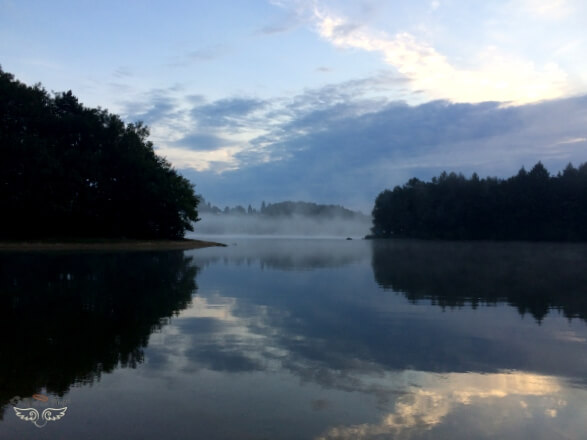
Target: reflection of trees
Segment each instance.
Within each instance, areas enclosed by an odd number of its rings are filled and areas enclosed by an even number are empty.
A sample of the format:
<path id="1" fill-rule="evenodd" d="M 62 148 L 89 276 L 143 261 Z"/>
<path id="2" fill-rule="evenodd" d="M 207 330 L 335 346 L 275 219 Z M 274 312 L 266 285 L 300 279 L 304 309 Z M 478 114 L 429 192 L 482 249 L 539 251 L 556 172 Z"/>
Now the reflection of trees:
<path id="1" fill-rule="evenodd" d="M 263 268 L 282 270 L 310 270 L 343 267 L 359 261 L 362 257 L 363 248 L 357 249 L 357 245 L 365 244 L 360 242 L 353 242 L 341 239 L 325 240 L 285 239 L 276 240 L 268 239 L 261 239 L 254 241 L 241 243 L 237 246 L 231 246 L 229 254 L 224 250 L 222 255 L 214 256 L 197 254 L 198 266 L 203 267 L 221 262 L 227 265 L 244 266 L 251 266 L 258 265 Z"/>
<path id="2" fill-rule="evenodd" d="M 213 338 L 192 339 L 189 355 L 194 366 L 225 371 L 252 371 L 277 361 L 283 368 L 306 381 L 320 383 L 323 387 L 386 394 L 371 388 L 371 381 L 360 381 L 364 375 L 376 375 L 384 371 L 409 369 L 443 373 L 472 371 L 495 373 L 503 369 L 527 371 L 570 377 L 584 377 L 584 362 L 577 354 L 577 343 L 561 339 L 546 328 L 535 325 L 525 326 L 504 310 L 486 313 L 464 313 L 436 314 L 433 310 L 409 307 L 370 283 L 369 270 L 362 265 L 352 265 L 336 271 L 325 270 L 305 271 L 303 264 L 279 265 L 272 263 L 291 253 L 293 260 L 309 262 L 312 256 L 325 255 L 318 268 L 334 267 L 338 258 L 372 256 L 376 279 L 383 287 L 395 289 L 414 301 L 426 298 L 444 307 L 509 301 L 523 313 L 530 312 L 539 319 L 552 307 L 561 307 L 567 316 L 586 316 L 581 294 L 587 277 L 583 270 L 587 257 L 587 246 L 568 244 L 467 243 L 399 241 L 331 241 L 322 250 L 317 243 L 299 241 L 299 247 L 281 241 L 267 242 L 267 248 L 253 244 L 224 248 L 225 258 L 214 259 L 221 249 L 193 253 L 199 267 L 227 265 L 229 270 L 210 270 L 208 276 L 215 288 L 200 294 L 212 311 L 205 319 L 217 317 L 218 328 L 191 321 L 189 334 L 202 335 L 205 329 L 216 334 Z M 260 276 L 258 267 L 293 268 L 292 272 L 268 271 Z M 495 322 L 503 317 L 505 326 L 496 332 Z M 515 338 L 509 338 L 509 330 L 517 332 Z M 559 328 L 559 320 L 550 329 Z M 180 348 L 185 355 L 185 343 Z M 328 250 L 333 257 L 326 259 Z M 231 270 L 240 265 L 242 270 Z"/>
<path id="3" fill-rule="evenodd" d="M 104 372 L 109 372 L 118 366 L 134 367 L 143 360 L 142 348 L 147 344 L 150 334 L 170 317 L 187 306 L 196 287 L 195 278 L 198 268 L 180 251 L 150 252 L 67 254 L 0 254 L 0 394 L 0 404 L 4 404 L 15 395 L 29 396 L 43 388 L 52 393 L 63 395 L 72 384 L 92 382 Z"/>
<path id="4" fill-rule="evenodd" d="M 468 303 L 475 306 L 479 303 L 493 303 L 504 301 L 517 308 L 520 314 L 530 313 L 539 321 L 552 309 L 561 310 L 567 318 L 578 317 L 587 320 L 587 247 L 583 245 L 526 243 L 432 242 L 401 240 L 387 241 L 374 241 L 372 245 L 372 263 L 375 279 L 380 286 L 404 293 L 409 300 L 429 299 L 443 307 L 461 306 Z"/>

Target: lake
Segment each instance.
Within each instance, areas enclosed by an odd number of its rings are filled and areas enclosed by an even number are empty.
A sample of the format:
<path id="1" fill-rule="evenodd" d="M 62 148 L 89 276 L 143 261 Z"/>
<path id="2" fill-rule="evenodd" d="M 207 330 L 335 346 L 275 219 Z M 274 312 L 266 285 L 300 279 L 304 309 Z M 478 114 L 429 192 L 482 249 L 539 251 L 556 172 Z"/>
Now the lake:
<path id="1" fill-rule="evenodd" d="M 587 439 L 587 244 L 470 243 L 325 239 L 222 238 L 229 247 L 170 252 L 0 253 L 0 438 L 5 439 L 325 439 Z"/>

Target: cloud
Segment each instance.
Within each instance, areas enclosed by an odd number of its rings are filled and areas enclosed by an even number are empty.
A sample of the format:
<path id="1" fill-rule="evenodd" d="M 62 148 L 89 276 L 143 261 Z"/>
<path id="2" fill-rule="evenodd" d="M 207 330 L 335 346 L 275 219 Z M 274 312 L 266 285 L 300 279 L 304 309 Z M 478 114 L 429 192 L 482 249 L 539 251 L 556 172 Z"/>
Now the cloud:
<path id="1" fill-rule="evenodd" d="M 222 138 L 213 134 L 197 133 L 192 133 L 174 142 L 178 147 L 196 151 L 209 151 L 216 150 L 231 144 L 230 140 Z"/>
<path id="2" fill-rule="evenodd" d="M 127 78 L 135 76 L 132 70 L 132 69 L 126 66 L 120 66 L 114 71 L 113 75 L 117 78 Z"/>
<path id="3" fill-rule="evenodd" d="M 285 139 L 300 135 L 310 129 L 318 129 L 318 125 L 311 128 L 309 118 L 313 118 L 324 127 L 327 123 L 324 117 L 337 118 L 351 115 L 355 116 L 381 106 L 384 101 L 383 95 L 391 90 L 402 92 L 406 80 L 385 72 L 371 77 L 308 90 L 292 97 L 265 99 L 236 96 L 209 102 L 203 95 L 182 96 L 182 89 L 153 90 L 131 105 L 127 105 L 126 114 L 131 120 L 142 119 L 151 125 L 153 138 L 161 154 L 167 155 L 176 167 L 219 172 L 279 160 L 290 156 L 294 152 L 284 143 Z M 361 104 L 343 104 L 357 99 L 361 100 Z M 316 117 L 321 110 L 323 117 Z M 182 158 L 182 148 L 185 152 Z"/>
<path id="4" fill-rule="evenodd" d="M 305 7 L 297 1 L 292 2 L 286 1 L 275 1 L 271 0 L 268 2 L 286 12 L 283 15 L 274 21 L 263 26 L 254 32 L 254 35 L 259 35 L 272 36 L 276 34 L 285 33 L 295 29 L 304 23 Z"/>
<path id="5" fill-rule="evenodd" d="M 192 61 L 196 62 L 201 61 L 208 61 L 213 60 L 217 58 L 226 52 L 226 48 L 222 46 L 216 46 L 214 47 L 199 49 L 192 51 L 187 54 L 187 58 Z"/>
<path id="6" fill-rule="evenodd" d="M 412 80 L 387 71 L 368 77 L 306 90 L 296 95 L 265 99 L 237 96 L 211 101 L 201 95 L 185 95 L 181 86 L 153 90 L 127 107 L 126 113 L 133 120 L 141 119 L 150 124 L 157 151 L 196 183 L 199 192 L 216 204 L 244 204 L 291 199 L 340 204 L 369 212 L 374 198 L 381 190 L 403 183 L 413 176 L 428 179 L 444 170 L 504 177 L 515 174 L 521 166 L 530 166 L 540 160 L 554 173 L 570 162 L 577 164 L 587 161 L 586 129 L 587 97 L 568 98 L 515 106 L 503 106 L 501 102 L 459 103 L 441 100 L 412 105 L 396 98 L 411 94 Z"/>
<path id="7" fill-rule="evenodd" d="M 229 46 L 221 45 L 216 45 L 212 46 L 199 48 L 188 52 L 183 55 L 172 58 L 172 61 L 167 64 L 170 67 L 185 67 L 195 63 L 206 62 L 213 61 L 224 56 L 230 52 Z"/>
<path id="8" fill-rule="evenodd" d="M 176 104 L 173 98 L 165 96 L 160 96 L 152 99 L 150 106 L 138 112 L 134 115 L 136 119 L 143 121 L 148 124 L 161 121 L 162 119 L 170 117 L 176 111 Z"/>
<path id="9" fill-rule="evenodd" d="M 473 68 L 461 68 L 451 63 L 448 58 L 426 42 L 418 39 L 408 32 L 399 32 L 393 36 L 365 28 L 340 16 L 315 8 L 314 17 L 318 33 L 326 40 L 337 47 L 380 53 L 385 62 L 411 81 L 413 89 L 424 90 L 432 99 L 446 99 L 458 102 L 481 102 L 490 100 L 520 104 L 565 96 L 570 90 L 568 75 L 553 61 L 538 67 L 532 62 L 522 58 L 503 53 L 495 47 L 490 46 L 478 52 L 474 63 L 479 67 Z"/>
<path id="10" fill-rule="evenodd" d="M 177 85 L 166 88 L 161 88 L 153 89 L 132 100 L 127 101 L 122 104 L 124 108 L 123 114 L 125 119 L 133 121 L 140 120 L 148 124 L 159 125 L 166 120 L 176 118 L 179 110 L 180 98 L 177 96 L 183 92 L 181 85 Z"/>
<path id="11" fill-rule="evenodd" d="M 235 153 L 239 151 L 238 147 L 232 146 L 206 151 L 194 151 L 183 148 L 171 147 L 158 147 L 156 153 L 166 159 L 177 168 L 186 170 L 186 175 L 195 172 L 210 172 L 214 175 L 224 172 L 238 169 L 238 164 L 234 157 Z"/>
<path id="12" fill-rule="evenodd" d="M 240 98 L 236 97 L 232 98 L 222 99 L 209 104 L 205 104 L 197 106 L 192 110 L 192 116 L 197 120 L 199 125 L 206 126 L 223 126 L 233 128 L 243 126 L 246 117 L 250 116 L 254 112 L 263 108 L 266 104 L 264 101 L 252 98 Z"/>
<path id="13" fill-rule="evenodd" d="M 248 202 L 294 198 L 347 205 L 357 203 L 356 207 L 369 210 L 369 205 L 379 191 L 405 182 L 411 177 L 430 178 L 444 170 L 504 177 L 515 174 L 522 165 L 531 166 L 540 159 L 553 171 L 560 169 L 568 162 L 581 163 L 587 159 L 587 147 L 582 141 L 587 135 L 587 97 L 565 99 L 517 107 L 503 107 L 498 103 L 461 104 L 439 101 L 413 106 L 400 102 L 383 103 L 376 101 L 337 102 L 336 98 L 329 104 L 323 104 L 317 96 L 336 96 L 336 92 L 325 92 L 298 102 L 294 99 L 287 108 L 281 110 L 289 116 L 262 135 L 248 142 L 259 149 L 243 149 L 235 153 L 236 168 L 221 175 L 207 173 L 188 173 L 200 186 L 200 190 L 208 199 L 219 203 Z"/>
<path id="14" fill-rule="evenodd" d="M 585 143 L 587 142 L 587 138 L 583 137 L 579 137 L 577 138 L 568 138 L 561 140 L 554 145 L 558 145 L 571 144 L 581 143 Z"/>

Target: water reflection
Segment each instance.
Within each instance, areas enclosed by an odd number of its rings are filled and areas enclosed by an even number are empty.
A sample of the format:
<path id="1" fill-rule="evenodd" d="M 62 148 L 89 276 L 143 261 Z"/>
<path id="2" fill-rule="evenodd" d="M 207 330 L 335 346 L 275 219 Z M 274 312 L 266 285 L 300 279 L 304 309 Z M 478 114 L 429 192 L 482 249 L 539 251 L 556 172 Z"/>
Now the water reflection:
<path id="1" fill-rule="evenodd" d="M 585 325 L 558 319 L 558 312 L 546 315 L 554 306 L 563 309 L 566 316 L 585 316 L 580 301 L 587 277 L 581 269 L 584 248 L 562 246 L 541 259 L 533 247 L 482 244 L 474 259 L 471 255 L 475 248 L 460 244 L 369 242 L 332 242 L 331 254 L 355 255 L 347 264 L 325 264 L 317 271 L 265 270 L 262 277 L 257 275 L 259 268 L 268 268 L 267 262 L 294 251 L 294 260 L 300 261 L 315 251 L 311 242 L 293 250 L 286 246 L 274 246 L 272 255 L 266 256 L 265 242 L 260 254 L 248 243 L 251 266 L 239 267 L 239 252 L 232 261 L 232 249 L 226 254 L 221 266 L 214 266 L 218 249 L 193 255 L 198 265 L 207 268 L 202 275 L 215 294 L 209 297 L 206 289 L 198 295 L 232 317 L 230 323 L 223 323 L 223 332 L 230 332 L 239 320 L 238 332 L 242 333 L 244 328 L 256 338 L 248 337 L 262 348 L 279 347 L 281 365 L 307 380 L 318 380 L 325 386 L 340 382 L 338 373 L 375 373 L 388 370 L 414 369 L 432 372 L 476 372 L 495 373 L 504 369 L 530 371 L 585 380 L 587 364 Z M 546 312 L 541 312 L 542 326 L 520 318 L 516 311 L 535 310 L 535 295 L 548 304 Z M 236 334 L 215 346 L 233 352 L 243 344 Z M 507 263 L 515 266 L 496 274 L 497 279 L 491 279 L 488 269 Z M 530 276 L 530 269 L 542 269 L 548 264 L 553 273 Z M 377 285 L 390 286 L 394 280 L 395 295 L 380 289 Z M 254 346 L 248 346 L 245 354 L 257 353 Z M 436 305 L 462 307 L 443 310 Z M 415 308 L 413 301 L 427 298 Z M 323 242 L 319 245 L 322 250 L 327 244 Z"/>
<path id="2" fill-rule="evenodd" d="M 366 242 L 360 241 L 329 239 L 286 238 L 274 239 L 268 238 L 246 239 L 234 237 L 219 236 L 219 237 L 206 238 L 229 244 L 229 249 L 207 249 L 202 252 L 194 254 L 202 267 L 222 263 L 227 265 L 246 266 L 293 271 L 343 267 L 365 259 Z M 357 253 L 357 247 L 361 249 Z"/>
<path id="3" fill-rule="evenodd" d="M 160 254 L 23 255 L 0 260 L 0 284 L 2 295 L 2 358 L 11 360 L 0 370 L 2 404 L 15 395 L 28 395 L 45 388 L 51 393 L 63 393 L 74 403 L 65 423 L 48 427 L 66 438 L 168 438 L 245 439 L 518 438 L 583 438 L 586 431 L 587 374 L 587 326 L 579 299 L 585 274 L 573 265 L 582 265 L 582 247 L 554 247 L 545 262 L 536 256 L 536 248 L 488 246 L 474 250 L 447 243 L 445 250 L 402 243 L 335 240 L 240 240 L 230 247 Z M 19 420 L 7 416 L 0 426 L 0 437 L 10 426 L 21 439 L 25 430 Z M 546 306 L 546 314 L 526 300 L 525 291 L 538 292 Z M 530 278 L 530 271 L 548 267 L 559 272 Z M 21 348 L 39 335 L 39 350 L 28 351 Z M 518 313 L 530 309 L 539 322 Z M 100 380 L 88 388 L 87 383 L 104 372 Z M 490 266 L 498 279 L 490 281 Z M 556 295 L 556 287 L 571 291 Z M 161 319 L 176 314 L 162 326 Z"/>
<path id="4" fill-rule="evenodd" d="M 441 376 L 418 372 L 408 371 L 401 374 L 400 380 L 410 382 L 393 406 L 393 410 L 383 415 L 377 423 L 334 427 L 319 436 L 317 440 L 336 439 L 425 438 L 460 438 L 475 432 L 474 438 L 504 438 L 504 431 L 509 432 L 506 438 L 528 438 L 528 429 L 523 422 L 532 419 L 533 438 L 577 438 L 577 428 L 586 426 L 585 422 L 575 419 L 572 426 L 552 428 L 549 423 L 570 405 L 581 405 L 572 394 L 564 394 L 565 386 L 558 378 L 519 372 L 483 375 L 475 373 L 460 373 Z M 500 427 L 494 425 L 498 418 Z M 468 413 L 468 417 L 463 417 L 463 413 Z M 478 417 L 470 417 L 477 412 Z"/>
<path id="5" fill-rule="evenodd" d="M 355 256 L 340 265 L 341 258 L 323 261 L 312 272 L 294 262 L 305 261 L 315 251 L 311 243 L 292 250 L 280 242 L 268 256 L 265 242 L 257 254 L 252 243 L 239 244 L 219 259 L 217 249 L 193 254 L 198 265 L 204 267 L 200 277 L 202 286 L 191 308 L 182 313 L 171 336 L 153 342 L 152 349 L 157 353 L 165 346 L 170 377 L 209 372 L 221 373 L 234 387 L 235 377 L 263 378 L 262 390 L 255 390 L 247 405 L 254 405 L 256 411 L 277 411 L 260 404 L 259 399 L 288 406 L 289 421 L 298 420 L 298 438 L 335 439 L 425 438 L 525 438 L 529 431 L 534 438 L 581 438 L 587 429 L 584 419 L 587 358 L 585 349 L 587 330 L 583 320 L 570 320 L 551 309 L 555 303 L 568 316 L 583 316 L 568 303 L 551 293 L 549 313 L 541 316 L 541 323 L 519 317 L 520 301 L 513 309 L 505 296 L 478 300 L 477 308 L 469 307 L 472 297 L 465 288 L 453 298 L 423 282 L 429 291 L 416 299 L 411 292 L 392 293 L 372 274 L 389 270 L 385 253 L 366 242 L 346 243 L 342 254 Z M 430 267 L 424 264 L 406 276 L 406 286 L 430 275 Z M 571 268 L 563 272 L 563 284 L 578 287 L 584 275 Z M 452 285 L 471 286 L 470 282 L 459 278 L 459 268 L 444 264 L 447 279 L 452 274 Z M 533 286 L 533 280 L 510 276 L 520 292 Z M 278 260 L 291 251 L 292 267 L 272 266 L 266 262 Z M 521 253 L 509 249 L 510 260 L 523 265 L 525 249 Z M 426 252 L 422 247 L 414 254 L 425 260 Z M 246 265 L 241 258 L 244 246 L 249 254 Z M 389 255 L 391 262 L 407 254 Z M 466 280 L 480 276 L 464 272 Z M 288 438 L 279 431 L 271 438 Z M 205 432 L 206 437 L 215 438 L 214 432 Z M 283 401 L 300 405 L 292 408 Z M 216 382 L 215 390 L 225 388 Z M 575 258 L 565 250 L 566 258 Z M 454 266 L 464 261 L 455 259 Z M 339 242 L 330 249 L 339 249 Z"/>
<path id="6" fill-rule="evenodd" d="M 143 361 L 143 349 L 147 344 L 150 334 L 164 323 L 164 319 L 187 307 L 196 288 L 195 279 L 198 270 L 181 251 L 152 253 L 22 254 L 0 254 L 0 384 L 0 406 L 19 403 L 19 396 L 30 396 L 43 390 L 51 394 L 63 396 L 73 384 L 90 384 L 118 366 L 134 368 Z"/>
<path id="7" fill-rule="evenodd" d="M 468 304 L 473 307 L 483 304 L 495 304 L 499 302 L 506 302 L 515 307 L 523 315 L 528 312 L 540 322 L 552 310 L 561 310 L 567 318 L 587 319 L 587 246 L 582 244 L 520 243 L 434 242 L 402 240 L 386 241 L 373 241 L 372 265 L 375 278 L 379 285 L 403 293 L 412 301 L 428 299 L 443 307 L 460 307 Z"/>

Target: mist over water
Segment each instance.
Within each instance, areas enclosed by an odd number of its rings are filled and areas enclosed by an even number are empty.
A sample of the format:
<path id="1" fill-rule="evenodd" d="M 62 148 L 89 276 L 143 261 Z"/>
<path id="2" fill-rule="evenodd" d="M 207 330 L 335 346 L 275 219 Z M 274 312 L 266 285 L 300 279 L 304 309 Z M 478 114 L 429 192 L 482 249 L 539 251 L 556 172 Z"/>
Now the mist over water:
<path id="1" fill-rule="evenodd" d="M 345 237 L 360 238 L 368 234 L 371 226 L 371 218 L 367 216 L 352 218 L 332 217 L 318 218 L 299 215 L 272 217 L 237 215 L 222 215 L 203 213 L 200 221 L 195 224 L 193 233 L 187 236 L 206 235 L 242 235 L 265 236 L 296 237 Z"/>

